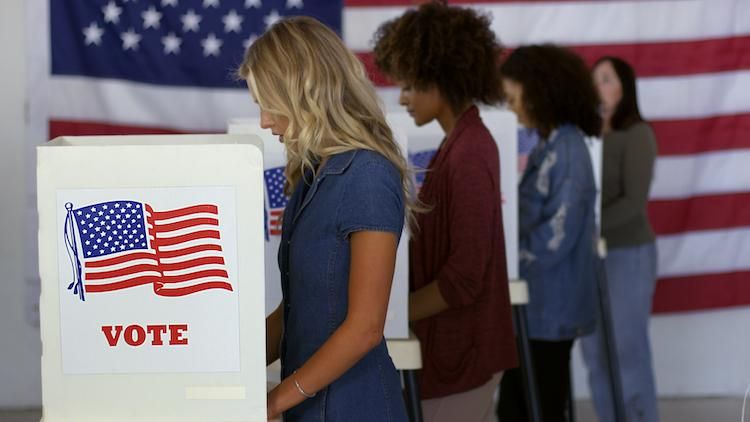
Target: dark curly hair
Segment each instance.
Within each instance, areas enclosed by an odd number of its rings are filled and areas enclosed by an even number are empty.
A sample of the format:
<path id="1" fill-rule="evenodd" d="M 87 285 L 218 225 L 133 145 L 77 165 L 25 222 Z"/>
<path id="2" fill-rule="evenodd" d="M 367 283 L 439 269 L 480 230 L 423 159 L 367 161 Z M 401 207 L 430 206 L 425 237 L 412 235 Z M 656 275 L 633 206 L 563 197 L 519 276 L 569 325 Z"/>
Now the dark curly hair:
<path id="1" fill-rule="evenodd" d="M 599 100 L 589 69 L 581 58 L 570 50 L 550 44 L 525 46 L 515 49 L 501 65 L 500 73 L 502 78 L 507 78 L 522 85 L 522 103 L 527 115 L 535 124 L 541 135 L 547 138 L 554 128 L 567 123 L 574 124 L 589 136 L 600 136 L 602 120 L 598 112 Z"/>
<path id="2" fill-rule="evenodd" d="M 375 63 L 389 78 L 409 84 L 418 89 L 426 89 L 434 85 L 455 111 L 469 101 L 491 104 L 498 103 L 502 97 L 499 73 L 499 61 L 502 48 L 490 26 L 490 17 L 471 9 L 448 6 L 440 2 L 429 2 L 406 12 L 401 16 L 381 25 L 374 36 L 374 49 Z"/>

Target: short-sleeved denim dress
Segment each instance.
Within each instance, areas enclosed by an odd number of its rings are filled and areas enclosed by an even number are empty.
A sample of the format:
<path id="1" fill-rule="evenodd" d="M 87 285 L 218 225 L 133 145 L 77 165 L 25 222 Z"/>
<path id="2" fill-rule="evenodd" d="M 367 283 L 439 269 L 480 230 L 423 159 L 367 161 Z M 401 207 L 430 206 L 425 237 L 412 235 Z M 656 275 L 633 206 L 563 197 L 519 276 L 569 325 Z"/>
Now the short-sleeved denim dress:
<path id="1" fill-rule="evenodd" d="M 400 175 L 396 167 L 380 154 L 365 150 L 355 150 L 330 156 L 313 181 L 311 176 L 298 184 L 284 212 L 282 242 L 279 252 L 284 312 L 284 332 L 281 345 L 282 376 L 287 377 L 304 364 L 324 343 L 344 321 L 347 314 L 350 261 L 350 235 L 357 231 L 387 231 L 400 236 L 404 222 L 404 201 Z M 385 341 L 381 342 L 349 370 L 329 386 L 284 414 L 285 422 L 326 422 L 407 421 L 399 376 L 388 353 Z"/>

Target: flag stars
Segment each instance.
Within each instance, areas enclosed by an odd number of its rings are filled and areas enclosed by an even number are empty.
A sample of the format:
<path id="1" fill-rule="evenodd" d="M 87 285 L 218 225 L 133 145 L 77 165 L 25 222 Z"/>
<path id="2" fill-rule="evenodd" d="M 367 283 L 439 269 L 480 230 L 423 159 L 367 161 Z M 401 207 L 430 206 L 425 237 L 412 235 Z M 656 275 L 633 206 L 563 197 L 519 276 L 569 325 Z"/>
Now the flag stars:
<path id="1" fill-rule="evenodd" d="M 270 14 L 265 16 L 264 18 L 264 22 L 266 25 L 266 29 L 270 28 L 271 26 L 280 20 L 281 20 L 281 17 L 276 10 L 272 10 Z"/>
<path id="2" fill-rule="evenodd" d="M 261 0 L 245 0 L 245 8 L 261 8 L 262 4 L 261 5 Z"/>
<path id="3" fill-rule="evenodd" d="M 84 28 L 83 33 L 85 37 L 85 46 L 93 45 L 97 46 L 101 44 L 104 30 L 98 26 L 96 22 L 92 22 L 88 27 Z M 81 211 L 78 211 L 78 215 L 81 215 Z"/>
<path id="4" fill-rule="evenodd" d="M 218 8 L 219 6 L 219 0 L 203 0 L 203 7 L 206 8 L 211 7 Z"/>
<path id="5" fill-rule="evenodd" d="M 247 49 L 258 39 L 258 36 L 255 34 L 251 34 L 250 37 L 243 41 L 243 46 L 246 50 Z"/>
<path id="6" fill-rule="evenodd" d="M 131 208 L 132 207 L 132 203 L 127 203 L 126 206 L 127 208 Z"/>
<path id="7" fill-rule="evenodd" d="M 123 42 L 123 50 L 128 51 L 126 50 L 131 50 L 135 51 L 138 50 L 139 44 L 141 40 L 142 36 L 135 32 L 133 28 L 130 28 L 127 32 L 121 33 L 121 38 Z"/>
<path id="8" fill-rule="evenodd" d="M 176 55 L 180 53 L 181 43 L 182 45 L 182 40 L 178 37 L 172 32 L 171 32 L 166 36 L 161 39 L 164 46 L 164 55 L 174 54 Z"/>
<path id="9" fill-rule="evenodd" d="M 109 0 L 111 1 L 101 9 L 103 13 L 105 22 L 112 23 L 116 24 L 119 23 L 119 19 L 122 12 L 122 8 L 117 6 L 113 0 Z"/>
<path id="10" fill-rule="evenodd" d="M 170 6 L 175 7 L 179 6 L 178 5 L 178 0 L 162 0 L 161 3 L 162 7 Z"/>
<path id="11" fill-rule="evenodd" d="M 152 4 L 148 10 L 144 11 L 141 15 L 143 19 L 143 26 L 145 30 L 150 28 L 157 29 L 160 27 L 160 21 L 162 17 L 162 13 L 158 12 Z"/>
<path id="12" fill-rule="evenodd" d="M 202 18 L 201 16 L 196 14 L 193 9 L 189 9 L 187 13 L 180 18 L 183 25 L 183 32 L 191 32 L 189 31 L 198 32 L 199 30 L 199 25 Z"/>
<path id="13" fill-rule="evenodd" d="M 286 8 L 289 9 L 295 8 L 297 9 L 301 9 L 304 7 L 303 0 L 287 0 L 286 3 Z"/>
<path id="14" fill-rule="evenodd" d="M 222 17 L 222 21 L 224 24 L 224 29 L 226 33 L 233 32 L 237 33 L 241 32 L 241 27 L 244 17 L 239 15 L 233 8 L 228 14 Z"/>
<path id="15" fill-rule="evenodd" d="M 203 46 L 203 55 L 206 57 L 213 56 L 218 57 L 220 54 L 220 49 L 223 44 L 222 40 L 217 38 L 214 33 L 210 33 L 207 38 L 206 38 L 201 41 L 201 45 Z"/>

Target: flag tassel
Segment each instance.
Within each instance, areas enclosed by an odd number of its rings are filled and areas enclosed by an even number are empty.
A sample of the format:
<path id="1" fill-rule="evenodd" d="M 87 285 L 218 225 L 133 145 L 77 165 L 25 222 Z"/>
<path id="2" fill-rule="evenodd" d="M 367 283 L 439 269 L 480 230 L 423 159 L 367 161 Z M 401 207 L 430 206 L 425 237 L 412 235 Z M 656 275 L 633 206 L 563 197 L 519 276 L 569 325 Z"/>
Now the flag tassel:
<path id="1" fill-rule="evenodd" d="M 78 246 L 75 237 L 75 230 L 73 210 L 73 204 L 69 202 L 65 204 L 67 212 L 64 228 L 64 238 L 68 255 L 71 263 L 74 280 L 68 285 L 67 289 L 70 290 L 72 289 L 74 294 L 78 295 L 81 301 L 85 301 L 85 296 L 84 287 L 82 279 L 82 268 L 78 253 Z"/>

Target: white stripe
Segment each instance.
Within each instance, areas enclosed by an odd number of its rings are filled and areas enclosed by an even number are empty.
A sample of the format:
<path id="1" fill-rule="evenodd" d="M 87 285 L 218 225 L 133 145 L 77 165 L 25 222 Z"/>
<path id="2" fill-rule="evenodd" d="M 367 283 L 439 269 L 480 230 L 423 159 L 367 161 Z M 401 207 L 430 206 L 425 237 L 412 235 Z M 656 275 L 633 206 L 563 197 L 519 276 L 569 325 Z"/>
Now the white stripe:
<path id="1" fill-rule="evenodd" d="M 226 283 L 230 285 L 233 284 L 227 278 L 208 277 L 204 278 L 193 280 L 177 283 L 164 283 L 162 290 L 171 290 L 195 286 L 210 282 L 219 282 Z"/>
<path id="2" fill-rule="evenodd" d="M 639 102 L 645 118 L 653 120 L 696 118 L 727 114 L 750 112 L 750 70 L 737 71 L 681 76 L 639 78 L 638 85 Z"/>
<path id="3" fill-rule="evenodd" d="M 156 223 L 162 225 L 166 224 L 170 224 L 192 219 L 201 218 L 210 218 L 217 219 L 217 213 L 192 213 L 187 215 L 167 219 L 163 219 L 155 220 Z"/>
<path id="4" fill-rule="evenodd" d="M 750 33 L 750 3 L 745 0 L 669 0 L 661 1 L 554 2 L 534 4 L 505 4 L 489 5 L 485 4 L 467 5 L 489 13 L 493 16 L 492 27 L 503 44 L 513 46 L 525 44 L 549 42 L 575 45 L 690 40 L 736 36 Z M 407 7 L 350 7 L 343 10 L 343 37 L 350 48 L 359 51 L 370 50 L 372 37 L 380 24 L 403 13 Z"/>
<path id="5" fill-rule="evenodd" d="M 101 280 L 84 280 L 85 285 L 102 285 L 114 283 L 122 281 L 130 280 L 142 276 L 161 276 L 161 273 L 154 271 L 144 271 L 140 272 L 123 276 L 109 278 Z"/>
<path id="6" fill-rule="evenodd" d="M 662 157 L 657 160 L 655 168 L 654 180 L 650 195 L 651 199 L 679 199 L 698 195 L 719 194 L 738 192 L 750 192 L 750 149 L 743 149 L 679 156 Z"/>
<path id="7" fill-rule="evenodd" d="M 106 122 L 179 129 L 188 131 L 211 130 L 225 130 L 230 119 L 248 117 L 258 113 L 257 107 L 250 101 L 250 97 L 245 90 L 182 88 L 166 87 L 121 81 L 62 76 L 56 76 L 51 79 L 51 117 L 59 119 Z M 750 113 L 750 70 L 703 74 L 691 76 L 640 78 L 639 83 L 640 102 L 646 117 L 650 119 L 673 119 L 711 117 L 722 114 Z M 397 88 L 382 88 L 378 90 L 387 111 L 400 111 Z"/>
<path id="8" fill-rule="evenodd" d="M 205 239 L 198 239 L 180 243 L 175 245 L 165 246 L 160 246 L 159 250 L 164 252 L 185 249 L 194 246 L 204 245 L 208 244 L 217 245 L 221 246 L 221 241 L 218 239 L 207 238 Z"/>
<path id="9" fill-rule="evenodd" d="M 160 260 L 162 264 L 170 264 L 183 262 L 201 258 L 210 257 L 218 257 L 223 258 L 223 253 L 220 251 L 209 250 L 211 251 L 206 251 L 193 253 L 170 258 L 163 258 Z"/>
<path id="10" fill-rule="evenodd" d="M 116 80 L 99 79 L 73 76 L 51 76 L 50 81 L 50 99 L 49 110 L 51 118 L 139 125 L 199 132 L 226 128 L 229 118 L 257 112 L 257 106 L 253 105 L 249 92 L 241 89 L 214 89 L 175 87 L 152 85 Z"/>
<path id="11" fill-rule="evenodd" d="M 138 265 L 153 265 L 156 271 L 157 263 L 156 259 L 136 259 L 138 260 L 128 261 L 123 263 L 102 267 L 86 267 L 86 272 L 87 274 L 107 272 L 114 271 Z"/>
<path id="12" fill-rule="evenodd" d="M 161 231 L 156 234 L 159 239 L 168 239 L 184 235 L 192 234 L 200 231 L 207 230 L 213 230 L 218 231 L 218 227 L 219 226 L 215 225 L 204 224 L 191 227 L 183 228 L 178 230 L 168 231 Z"/>
<path id="13" fill-rule="evenodd" d="M 658 272 L 661 277 L 668 277 L 750 270 L 750 227 L 735 229 L 728 229 L 694 232 L 690 232 L 677 235 L 661 236 L 657 238 L 658 258 L 659 265 Z"/>
<path id="14" fill-rule="evenodd" d="M 211 270 L 222 270 L 226 271 L 226 267 L 221 264 L 207 264 L 205 265 L 194 266 L 183 270 L 164 271 L 164 276 L 179 276 L 192 274 L 200 271 Z"/>
<path id="15" fill-rule="evenodd" d="M 151 250 L 134 250 L 136 251 L 131 251 L 115 253 L 114 254 L 102 257 L 98 257 L 86 258 L 86 262 L 92 262 L 94 263 L 112 259 L 118 257 L 127 255 L 138 254 L 146 253 L 155 256 L 155 252 Z"/>

